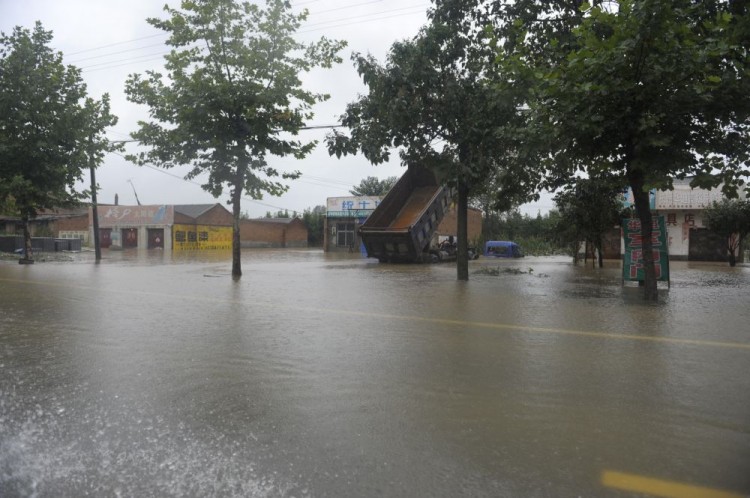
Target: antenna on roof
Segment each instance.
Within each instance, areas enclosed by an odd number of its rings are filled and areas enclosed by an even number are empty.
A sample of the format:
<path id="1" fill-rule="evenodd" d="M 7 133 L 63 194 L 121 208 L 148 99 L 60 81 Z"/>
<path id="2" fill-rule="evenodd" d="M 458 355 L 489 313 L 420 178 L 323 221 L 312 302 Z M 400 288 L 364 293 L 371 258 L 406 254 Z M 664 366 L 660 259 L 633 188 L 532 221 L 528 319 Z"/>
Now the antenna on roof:
<path id="1" fill-rule="evenodd" d="M 131 179 L 126 180 L 131 184 L 131 186 L 135 195 L 136 201 L 137 201 L 137 205 L 140 206 L 141 204 L 138 198 L 137 193 L 135 189 L 134 185 Z"/>

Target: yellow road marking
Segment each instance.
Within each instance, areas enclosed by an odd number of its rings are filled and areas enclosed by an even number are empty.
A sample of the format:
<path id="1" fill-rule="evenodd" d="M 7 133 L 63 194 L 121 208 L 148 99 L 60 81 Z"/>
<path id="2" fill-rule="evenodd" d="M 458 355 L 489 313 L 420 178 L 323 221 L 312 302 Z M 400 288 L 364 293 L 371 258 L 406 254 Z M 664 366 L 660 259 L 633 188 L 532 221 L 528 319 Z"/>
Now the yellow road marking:
<path id="1" fill-rule="evenodd" d="M 603 471 L 601 481 L 604 486 L 639 493 L 643 493 L 654 496 L 670 498 L 743 498 L 743 495 L 731 492 L 658 479 L 614 471 Z"/>
<path id="2" fill-rule="evenodd" d="M 135 291 L 109 288 L 105 289 L 73 285 L 69 283 L 42 282 L 0 278 L 4 282 L 39 285 L 54 287 L 74 288 L 85 290 L 143 296 L 148 295 L 152 296 L 201 301 L 210 301 L 220 303 L 251 304 L 252 306 L 303 312 L 333 314 L 345 316 L 356 316 L 379 319 L 387 319 L 422 322 L 426 323 L 503 330 L 518 331 L 532 333 L 554 334 L 607 339 L 639 341 L 669 344 L 679 344 L 708 347 L 750 350 L 750 343 L 654 336 L 608 332 L 591 331 L 559 328 L 529 326 L 491 322 L 481 322 L 408 315 L 399 315 L 383 313 L 316 307 L 307 307 L 278 304 L 249 303 L 237 300 L 213 298 L 209 296 L 198 296 L 162 293 L 141 290 Z"/>
<path id="3" fill-rule="evenodd" d="M 542 333 L 568 335 L 613 339 L 683 344 L 728 348 L 750 349 L 750 344 L 738 342 L 675 338 L 604 332 L 529 326 L 499 323 L 468 321 L 405 315 L 398 315 L 370 312 L 304 307 L 286 307 L 287 308 L 311 312 L 323 312 L 334 314 L 415 321 L 419 321 L 437 324 L 455 325 L 482 328 L 486 328 L 502 330 L 512 330 L 535 333 Z"/>

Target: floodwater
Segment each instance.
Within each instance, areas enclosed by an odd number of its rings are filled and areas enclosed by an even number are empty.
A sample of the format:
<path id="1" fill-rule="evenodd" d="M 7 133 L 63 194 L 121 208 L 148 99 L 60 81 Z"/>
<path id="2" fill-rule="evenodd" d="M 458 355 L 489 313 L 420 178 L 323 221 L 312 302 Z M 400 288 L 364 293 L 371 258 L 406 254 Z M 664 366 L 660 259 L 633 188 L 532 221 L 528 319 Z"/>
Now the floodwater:
<path id="1" fill-rule="evenodd" d="M 506 497 L 644 496 L 613 488 L 604 476 L 615 472 L 748 495 L 750 484 L 750 267 L 672 262 L 672 288 L 662 289 L 659 304 L 643 304 L 640 289 L 621 285 L 619 262 L 602 269 L 575 267 L 566 259 L 530 258 L 512 261 L 472 260 L 470 282 L 456 282 L 454 265 L 387 265 L 349 255 L 327 255 L 315 250 L 256 250 L 243 253 L 243 278 L 231 280 L 229 253 L 172 257 L 159 253 L 109 252 L 98 266 L 87 256 L 68 263 L 44 262 L 29 266 L 0 261 L 0 496 L 257 496 L 262 497 L 439 496 Z"/>

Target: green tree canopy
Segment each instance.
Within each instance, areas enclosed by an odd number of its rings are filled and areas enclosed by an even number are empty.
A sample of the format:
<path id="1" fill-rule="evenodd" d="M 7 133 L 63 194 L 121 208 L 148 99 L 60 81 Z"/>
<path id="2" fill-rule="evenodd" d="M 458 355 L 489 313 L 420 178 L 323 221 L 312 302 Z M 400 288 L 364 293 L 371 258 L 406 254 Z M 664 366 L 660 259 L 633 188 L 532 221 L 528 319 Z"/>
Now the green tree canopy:
<path id="1" fill-rule="evenodd" d="M 517 107 L 518 101 L 512 93 L 502 91 L 512 88 L 491 85 L 494 57 L 489 36 L 482 23 L 492 21 L 479 6 L 485 2 L 478 0 L 448 0 L 438 3 L 428 14 L 430 21 L 414 39 L 393 43 L 384 66 L 370 55 L 354 54 L 354 61 L 358 71 L 370 92 L 348 106 L 341 123 L 349 129 L 349 136 L 335 131 L 328 138 L 329 152 L 338 156 L 360 152 L 374 164 L 387 160 L 393 147 L 399 148 L 403 164 L 420 164 L 433 169 L 442 182 L 457 189 L 458 247 L 457 272 L 459 280 L 468 280 L 467 209 L 470 190 L 483 183 L 490 172 L 499 166 L 520 163 L 524 158 L 518 151 L 511 132 L 523 118 Z M 512 181 L 499 187 L 515 188 L 523 183 L 518 180 L 534 173 L 535 169 L 517 168 L 515 173 L 504 178 Z"/>
<path id="2" fill-rule="evenodd" d="M 0 205 L 12 198 L 12 204 L 24 221 L 26 242 L 25 259 L 30 259 L 30 236 L 27 224 L 41 210 L 76 204 L 89 194 L 84 190 L 77 190 L 85 169 L 100 164 L 105 151 L 111 148 L 104 135 L 105 128 L 115 124 L 117 120 L 110 112 L 108 95 L 97 101 L 86 96 L 86 86 L 83 82 L 78 67 L 63 65 L 62 53 L 53 51 L 49 46 L 53 33 L 44 30 L 38 21 L 32 31 L 17 26 L 9 36 L 3 33 L 0 39 Z"/>
<path id="3" fill-rule="evenodd" d="M 577 245 L 582 239 L 590 243 L 599 253 L 599 267 L 603 266 L 603 259 L 602 255 L 604 236 L 620 223 L 623 216 L 623 207 L 618 195 L 623 191 L 624 178 L 604 178 L 577 178 L 556 195 L 554 199 L 560 215 L 558 225 L 560 230 L 561 238 L 566 238 L 569 243 Z"/>
<path id="4" fill-rule="evenodd" d="M 326 213 L 326 206 L 318 205 L 314 207 L 305 209 L 302 216 L 302 219 L 308 230 L 308 244 L 313 247 L 322 246 L 324 241 L 324 229 Z"/>
<path id="5" fill-rule="evenodd" d="M 384 195 L 395 185 L 399 178 L 395 176 L 388 177 L 382 180 L 372 176 L 368 176 L 352 189 L 350 191 L 351 194 L 355 196 L 379 196 Z"/>
<path id="6" fill-rule="evenodd" d="M 204 189 L 218 197 L 228 185 L 234 217 L 232 274 L 235 278 L 241 276 L 239 233 L 240 205 L 243 192 L 258 200 L 265 193 L 280 195 L 289 188 L 277 179 L 296 179 L 300 172 L 281 173 L 266 163 L 267 155 L 286 156 L 302 159 L 312 151 L 316 143 L 294 139 L 298 132 L 313 117 L 312 106 L 330 97 L 303 89 L 299 75 L 316 67 L 327 68 L 340 61 L 337 54 L 346 44 L 324 38 L 310 44 L 298 43 L 293 36 L 307 16 L 306 11 L 298 15 L 291 12 L 290 2 L 283 0 L 267 0 L 265 8 L 253 3 L 233 0 L 182 1 L 180 9 L 164 7 L 169 17 L 165 20 L 149 18 L 148 23 L 170 34 L 166 44 L 174 48 L 165 58 L 166 76 L 154 71 L 147 72 L 146 77 L 131 75 L 125 84 L 129 100 L 149 107 L 151 121 L 143 122 L 133 136 L 149 149 L 129 157 L 139 164 L 152 163 L 165 169 L 178 165 L 192 165 L 188 178 L 208 173 Z"/>
<path id="7" fill-rule="evenodd" d="M 730 266 L 735 266 L 737 253 L 742 246 L 743 241 L 750 232 L 750 201 L 741 199 L 724 199 L 720 202 L 714 202 L 711 207 L 707 208 L 704 213 L 704 221 L 709 229 L 726 240 Z"/>
<path id="8" fill-rule="evenodd" d="M 648 199 L 649 188 L 670 188 L 672 179 L 695 175 L 694 185 L 716 186 L 722 183 L 730 196 L 749 176 L 750 138 L 748 131 L 750 111 L 750 60 L 747 55 L 750 29 L 746 2 L 671 0 L 623 0 L 592 5 L 578 2 L 496 1 L 498 11 L 507 21 L 498 36 L 504 43 L 497 53 L 510 69 L 514 83 L 532 87 L 532 97 L 528 101 L 531 133 L 546 140 L 547 159 L 542 165 L 552 188 L 565 183 L 578 171 L 586 171 L 592 177 L 608 174 L 623 175 L 634 192 L 636 212 L 641 221 L 646 275 L 645 298 L 658 298 L 651 248 L 652 219 Z"/>

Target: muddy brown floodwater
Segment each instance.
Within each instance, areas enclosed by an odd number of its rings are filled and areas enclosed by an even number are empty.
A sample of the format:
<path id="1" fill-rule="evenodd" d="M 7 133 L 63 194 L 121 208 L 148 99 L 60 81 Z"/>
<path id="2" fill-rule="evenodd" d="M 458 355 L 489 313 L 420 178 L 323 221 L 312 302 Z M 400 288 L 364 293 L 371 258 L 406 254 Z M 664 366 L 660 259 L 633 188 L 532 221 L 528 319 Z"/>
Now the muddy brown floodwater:
<path id="1" fill-rule="evenodd" d="M 172 257 L 158 253 L 108 253 L 98 266 L 85 256 L 69 263 L 46 262 L 30 266 L 0 261 L 0 496 L 244 496 L 277 497 L 465 496 L 512 497 L 635 496 L 612 485 L 608 476 L 625 474 L 747 496 L 750 491 L 750 267 L 672 263 L 672 289 L 662 290 L 659 304 L 643 304 L 639 288 L 621 287 L 618 262 L 601 269 L 575 267 L 566 259 L 527 258 L 513 261 L 472 260 L 470 282 L 456 282 L 454 265 L 389 265 L 350 256 L 327 256 L 316 250 L 256 250 L 243 253 L 243 278 L 231 280 L 229 253 Z"/>

